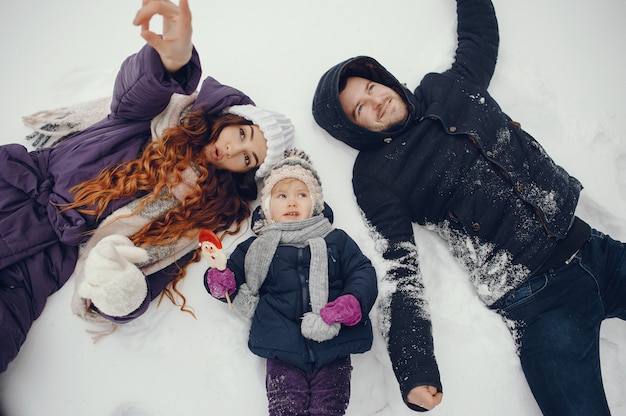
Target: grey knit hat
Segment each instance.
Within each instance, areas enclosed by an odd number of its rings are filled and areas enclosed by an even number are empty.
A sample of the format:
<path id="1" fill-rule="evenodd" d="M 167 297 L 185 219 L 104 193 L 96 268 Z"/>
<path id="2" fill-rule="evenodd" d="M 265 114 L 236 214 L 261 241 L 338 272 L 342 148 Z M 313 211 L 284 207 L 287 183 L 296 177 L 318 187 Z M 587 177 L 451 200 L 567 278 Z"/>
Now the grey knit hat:
<path id="1" fill-rule="evenodd" d="M 229 107 L 225 111 L 229 113 L 237 115 L 246 119 L 258 126 L 263 133 L 267 141 L 267 153 L 265 159 L 256 172 L 255 177 L 260 179 L 266 176 L 272 166 L 282 158 L 285 151 L 291 147 L 295 134 L 295 128 L 289 119 L 283 114 L 269 110 L 266 110 L 253 105 L 248 104 L 246 105 L 237 105 Z"/>
<path id="2" fill-rule="evenodd" d="M 295 148 L 284 151 L 284 158 L 276 163 L 270 170 L 264 181 L 261 196 L 261 203 L 263 214 L 267 220 L 271 220 L 270 207 L 271 191 L 278 182 L 284 179 L 291 178 L 297 179 L 301 181 L 307 186 L 312 202 L 312 210 L 311 217 L 320 214 L 324 208 L 324 201 L 320 178 L 315 170 L 309 157 L 304 151 Z"/>

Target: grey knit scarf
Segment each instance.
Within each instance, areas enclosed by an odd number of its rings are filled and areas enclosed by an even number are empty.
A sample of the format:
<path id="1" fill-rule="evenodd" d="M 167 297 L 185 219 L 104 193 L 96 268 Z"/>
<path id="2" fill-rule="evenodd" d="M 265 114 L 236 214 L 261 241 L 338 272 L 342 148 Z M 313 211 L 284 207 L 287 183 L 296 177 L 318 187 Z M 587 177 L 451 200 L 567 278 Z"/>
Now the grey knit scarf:
<path id="1" fill-rule="evenodd" d="M 319 314 L 320 309 L 328 302 L 328 259 L 325 238 L 333 229 L 332 225 L 322 214 L 303 221 L 293 222 L 270 223 L 260 228 L 257 232 L 258 236 L 251 244 L 245 258 L 244 265 L 246 281 L 239 289 L 238 293 L 233 302 L 234 308 L 247 318 L 252 318 L 259 300 L 259 290 L 265 280 L 277 247 L 281 244 L 299 247 L 309 246 L 311 251 L 311 257 L 309 279 L 309 289 L 312 311 L 304 314 L 301 325 L 301 334 L 307 338 L 320 342 L 330 339 L 337 335 L 340 328 L 340 324 L 327 325 L 321 318 Z"/>

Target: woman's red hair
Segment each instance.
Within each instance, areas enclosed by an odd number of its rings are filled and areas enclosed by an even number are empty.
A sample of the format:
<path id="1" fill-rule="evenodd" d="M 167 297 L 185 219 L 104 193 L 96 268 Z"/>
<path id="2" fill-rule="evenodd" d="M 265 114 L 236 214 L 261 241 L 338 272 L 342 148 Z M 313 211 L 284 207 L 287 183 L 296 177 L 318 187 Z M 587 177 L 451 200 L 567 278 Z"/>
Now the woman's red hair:
<path id="1" fill-rule="evenodd" d="M 170 244 L 182 237 L 196 238 L 191 233 L 203 228 L 212 230 L 216 233 L 234 234 L 239 231 L 241 223 L 250 215 L 249 202 L 256 198 L 256 185 L 254 181 L 254 171 L 244 174 L 215 169 L 204 156 L 204 149 L 207 144 L 216 140 L 223 128 L 233 125 L 248 125 L 252 123 L 244 118 L 234 115 L 211 116 L 201 110 L 186 115 L 179 124 L 164 131 L 161 139 L 151 142 L 139 158 L 103 171 L 95 178 L 80 184 L 71 189 L 76 199 L 63 210 L 76 209 L 85 214 L 101 217 L 112 201 L 149 193 L 151 195 L 136 208 L 135 213 L 139 212 L 146 204 L 157 199 L 170 197 L 170 187 L 182 181 L 181 173 L 190 165 L 195 166 L 199 176 L 194 192 L 186 196 L 176 208 L 172 209 L 163 216 L 155 219 L 129 238 L 139 247 Z M 186 265 L 179 268 L 171 283 L 171 288 L 165 288 L 162 294 L 178 305 L 172 291 L 182 298 L 181 310 L 193 313 L 186 308 L 186 299 L 177 289 L 177 284 L 185 275 Z M 197 251 L 190 261 L 196 263 L 200 258 Z"/>

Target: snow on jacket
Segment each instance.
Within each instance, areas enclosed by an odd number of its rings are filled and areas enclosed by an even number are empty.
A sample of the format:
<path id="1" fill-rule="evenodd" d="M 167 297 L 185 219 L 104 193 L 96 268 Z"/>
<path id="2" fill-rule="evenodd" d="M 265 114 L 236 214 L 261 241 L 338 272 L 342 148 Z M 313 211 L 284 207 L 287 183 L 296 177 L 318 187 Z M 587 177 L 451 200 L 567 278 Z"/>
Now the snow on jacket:
<path id="1" fill-rule="evenodd" d="M 65 140 L 55 147 L 29 152 L 22 145 L 12 144 L 0 147 L 0 308 L 0 372 L 16 356 L 33 321 L 41 314 L 48 296 L 62 287 L 72 273 L 77 260 L 79 245 L 87 240 L 88 232 L 96 228 L 100 221 L 95 217 L 72 210 L 60 213 L 59 205 L 74 200 L 69 188 L 94 177 L 105 168 L 137 158 L 151 139 L 150 121 L 166 108 L 173 93 L 190 94 L 196 90 L 201 76 L 200 58 L 195 50 L 189 63 L 175 74 L 171 75 L 166 72 L 156 51 L 147 45 L 123 62 L 115 83 L 110 113 L 105 119 Z M 204 81 L 194 106 L 202 106 L 211 112 L 218 112 L 228 106 L 238 104 L 254 104 L 248 96 L 209 77 Z M 150 299 L 156 297 L 171 280 L 178 269 L 173 265 L 147 277 Z M 101 219 L 131 200 L 126 199 L 110 204 Z M 145 308 L 132 316 L 120 318 L 120 322 L 128 320 L 144 312 Z"/>
<path id="2" fill-rule="evenodd" d="M 432 385 L 442 388 L 435 358 L 427 303 L 422 294 L 423 283 L 411 223 L 417 223 L 437 232 L 448 242 L 450 250 L 468 272 L 479 297 L 489 306 L 536 271 L 553 252 L 557 240 L 565 236 L 573 220 L 582 184 L 553 162 L 536 140 L 505 114 L 487 91 L 496 63 L 499 39 L 495 13 L 490 0 L 457 0 L 458 43 L 454 64 L 446 72 L 427 74 L 412 94 L 376 61 L 367 57 L 352 58 L 333 67 L 322 77 L 313 101 L 313 113 L 318 123 L 336 138 L 360 151 L 353 167 L 353 186 L 357 201 L 375 232 L 387 242 L 383 254 L 393 265 L 387 272 L 386 278 L 397 283 L 397 289 L 390 299 L 389 353 L 404 397 L 416 385 Z M 365 76 L 395 89 L 405 98 L 410 110 L 406 122 L 390 131 L 379 133 L 369 131 L 352 123 L 343 112 L 338 97 L 338 81 L 340 73 L 347 65 L 360 60 L 367 63 L 369 69 Z"/>
<path id="3" fill-rule="evenodd" d="M 372 346 L 372 326 L 368 314 L 373 306 L 377 295 L 376 273 L 369 259 L 363 254 L 358 246 L 343 230 L 335 229 L 325 237 L 328 255 L 329 302 L 344 294 L 352 294 L 358 299 L 361 306 L 363 319 L 357 325 L 350 327 L 342 325 L 338 335 L 327 341 L 319 342 L 304 338 L 301 333 L 301 319 L 305 312 L 311 312 L 310 298 L 308 292 L 309 268 L 311 252 L 309 247 L 297 247 L 289 245 L 279 245 L 275 253 L 267 275 L 259 291 L 260 299 L 252 319 L 248 344 L 251 351 L 264 358 L 277 359 L 306 371 L 322 367 L 337 359 L 353 354 L 367 352 Z M 244 265 L 245 256 L 255 236 L 239 244 L 229 257 L 228 266 L 235 274 L 238 287 L 245 282 Z M 328 207 L 324 215 L 333 217 Z"/>

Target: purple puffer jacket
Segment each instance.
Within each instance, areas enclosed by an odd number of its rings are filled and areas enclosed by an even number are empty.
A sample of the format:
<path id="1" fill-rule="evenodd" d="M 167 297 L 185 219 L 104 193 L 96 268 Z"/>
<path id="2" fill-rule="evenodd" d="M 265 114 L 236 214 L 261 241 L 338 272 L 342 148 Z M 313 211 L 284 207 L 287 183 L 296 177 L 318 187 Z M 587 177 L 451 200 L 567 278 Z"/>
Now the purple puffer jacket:
<path id="1" fill-rule="evenodd" d="M 96 228 L 99 222 L 95 217 L 72 211 L 60 213 L 58 205 L 74 200 L 69 188 L 83 181 L 94 177 L 104 168 L 137 158 L 150 140 L 150 121 L 166 108 L 173 93 L 190 94 L 196 90 L 201 76 L 200 60 L 194 48 L 192 60 L 173 76 L 165 71 L 158 55 L 154 49 L 147 45 L 137 53 L 127 58 L 119 71 L 114 88 L 110 114 L 107 118 L 63 141 L 56 147 L 30 152 L 17 143 L 0 147 L 0 372 L 4 371 L 17 354 L 33 322 L 41 313 L 48 297 L 62 286 L 72 273 L 78 257 L 78 246 L 87 239 L 86 233 Z M 209 77 L 203 83 L 194 108 L 201 106 L 210 112 L 218 112 L 230 105 L 254 104 L 248 96 Z M 151 300 L 155 298 L 172 279 L 175 265 L 147 277 Z M 104 217 L 130 200 L 120 200 L 110 206 Z M 124 322 L 144 312 L 146 307 L 118 321 Z"/>

